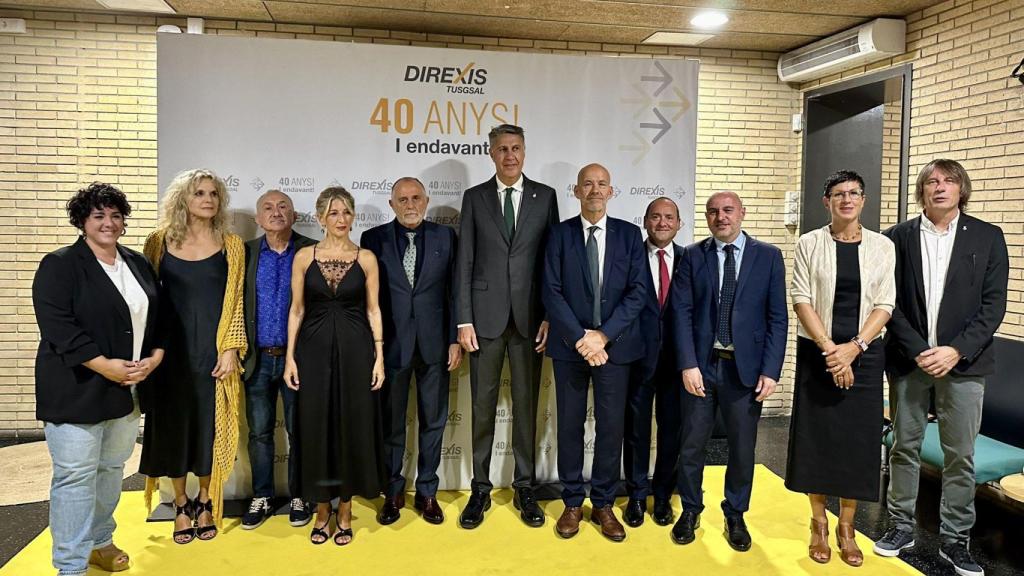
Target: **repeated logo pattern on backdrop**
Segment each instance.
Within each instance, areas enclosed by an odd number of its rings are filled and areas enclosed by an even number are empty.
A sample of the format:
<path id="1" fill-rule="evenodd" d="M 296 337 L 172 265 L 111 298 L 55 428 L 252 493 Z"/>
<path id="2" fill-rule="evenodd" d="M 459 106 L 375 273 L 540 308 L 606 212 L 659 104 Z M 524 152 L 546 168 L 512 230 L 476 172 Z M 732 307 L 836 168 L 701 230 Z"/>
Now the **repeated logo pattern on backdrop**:
<path id="1" fill-rule="evenodd" d="M 697 61 L 633 59 L 493 52 L 288 40 L 189 35 L 160 35 L 158 42 L 159 182 L 162 190 L 179 170 L 209 167 L 227 180 L 236 229 L 247 239 L 258 234 L 252 215 L 256 198 L 269 189 L 281 189 L 293 198 L 298 214 L 296 229 L 315 238 L 322 235 L 314 213 L 315 196 L 326 186 L 344 186 L 357 198 L 355 236 L 394 217 L 387 203 L 392 183 L 401 176 L 414 175 L 424 183 L 431 199 L 427 219 L 458 228 L 462 191 L 494 175 L 486 133 L 498 123 L 519 124 L 526 130 L 525 174 L 560 191 L 559 206 L 563 220 L 580 212 L 571 190 L 581 165 L 600 162 L 611 171 L 616 196 L 609 203 L 610 214 L 640 225 L 647 202 L 666 195 L 681 204 L 684 227 L 677 239 L 684 244 L 691 240 L 696 153 Z M 442 446 L 441 489 L 468 489 L 471 473 L 471 420 L 468 370 L 464 368 L 451 377 L 451 408 Z M 538 413 L 538 479 L 557 478 L 553 376 L 549 364 L 544 370 Z M 512 415 L 508 387 L 502 386 L 491 474 L 498 484 L 510 484 L 513 470 L 510 442 Z M 229 499 L 251 492 L 243 423 L 238 463 L 225 492 Z M 416 433 L 409 433 L 406 473 L 415 475 Z M 276 469 L 279 492 L 286 493 L 286 457 L 281 457 Z M 285 451 L 283 431 L 278 432 L 278 449 Z M 588 438 L 592 439 L 594 420 L 587 419 Z M 410 402 L 410 422 L 415 420 L 414 402 Z"/>

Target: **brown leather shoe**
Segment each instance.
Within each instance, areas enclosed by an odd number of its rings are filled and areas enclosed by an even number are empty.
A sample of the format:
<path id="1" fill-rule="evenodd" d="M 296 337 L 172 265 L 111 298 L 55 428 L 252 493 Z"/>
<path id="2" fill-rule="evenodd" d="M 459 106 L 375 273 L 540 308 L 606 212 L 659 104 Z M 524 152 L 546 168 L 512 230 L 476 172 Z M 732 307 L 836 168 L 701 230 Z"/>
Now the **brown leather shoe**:
<path id="1" fill-rule="evenodd" d="M 444 515 L 438 502 L 434 496 L 423 496 L 416 494 L 414 501 L 415 508 L 421 512 L 423 519 L 432 524 L 441 524 L 444 520 Z"/>
<path id="2" fill-rule="evenodd" d="M 397 521 L 400 517 L 400 511 L 405 505 L 405 496 L 403 492 L 395 496 L 389 497 L 385 497 L 384 502 L 378 513 L 377 520 L 382 525 L 389 525 Z"/>
<path id="3" fill-rule="evenodd" d="M 571 507 L 567 506 L 560 517 L 556 524 L 556 530 L 559 536 L 563 538 L 570 538 L 576 535 L 579 530 L 579 525 L 582 519 L 582 507 Z"/>
<path id="4" fill-rule="evenodd" d="M 831 557 L 831 549 L 828 543 L 828 524 L 827 520 L 822 523 L 812 517 L 810 526 L 811 534 L 811 539 L 809 547 L 809 557 L 816 562 L 824 564 L 829 562 Z"/>
<path id="5" fill-rule="evenodd" d="M 837 527 L 837 542 L 840 549 L 840 556 L 843 561 L 849 565 L 854 567 L 858 567 L 862 565 L 864 560 L 863 554 L 855 542 L 855 530 L 851 524 L 839 523 Z"/>
<path id="6" fill-rule="evenodd" d="M 615 516 L 613 508 L 609 505 L 599 508 L 594 508 L 591 513 L 591 521 L 600 525 L 602 535 L 611 540 L 617 542 L 623 541 L 626 537 L 626 533 L 622 525 Z"/>

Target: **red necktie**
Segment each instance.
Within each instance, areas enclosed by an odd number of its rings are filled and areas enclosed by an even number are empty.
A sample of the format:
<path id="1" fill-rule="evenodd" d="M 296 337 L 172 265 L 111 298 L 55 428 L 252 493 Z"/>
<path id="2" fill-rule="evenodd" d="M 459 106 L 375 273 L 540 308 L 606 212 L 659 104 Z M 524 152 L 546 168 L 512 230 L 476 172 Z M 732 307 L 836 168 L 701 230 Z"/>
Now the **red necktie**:
<path id="1" fill-rule="evenodd" d="M 670 279 L 667 264 L 665 258 L 665 250 L 660 249 L 656 252 L 659 258 L 659 273 L 660 283 L 658 296 L 659 306 L 663 309 L 669 292 Z"/>

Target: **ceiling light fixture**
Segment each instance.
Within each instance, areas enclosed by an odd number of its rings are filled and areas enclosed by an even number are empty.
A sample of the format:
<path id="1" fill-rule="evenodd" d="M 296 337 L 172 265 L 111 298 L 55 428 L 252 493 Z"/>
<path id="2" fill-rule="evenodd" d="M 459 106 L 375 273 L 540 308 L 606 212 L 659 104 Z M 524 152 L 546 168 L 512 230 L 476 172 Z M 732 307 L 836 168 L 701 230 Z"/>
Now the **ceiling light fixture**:
<path id="1" fill-rule="evenodd" d="M 642 44 L 655 45 L 695 46 L 709 39 L 714 37 L 714 34 L 707 34 L 659 31 L 652 34 L 640 43 Z"/>
<path id="2" fill-rule="evenodd" d="M 97 0 L 98 3 L 108 9 L 120 11 L 142 12 L 153 13 L 165 13 L 172 14 L 176 11 L 163 0 Z"/>
<path id="3" fill-rule="evenodd" d="M 701 29 L 715 29 L 727 23 L 729 19 L 725 13 L 718 11 L 705 11 L 699 13 L 690 20 L 690 24 L 695 27 Z"/>

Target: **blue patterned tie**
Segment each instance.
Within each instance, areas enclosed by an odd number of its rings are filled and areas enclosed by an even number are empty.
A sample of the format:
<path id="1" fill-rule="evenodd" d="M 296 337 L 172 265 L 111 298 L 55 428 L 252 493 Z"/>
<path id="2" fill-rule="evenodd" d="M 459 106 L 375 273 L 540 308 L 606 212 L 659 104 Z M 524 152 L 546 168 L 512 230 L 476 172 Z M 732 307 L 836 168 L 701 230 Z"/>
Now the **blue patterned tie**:
<path id="1" fill-rule="evenodd" d="M 723 247 L 725 254 L 724 274 L 720 294 L 717 331 L 719 343 L 725 346 L 732 345 L 731 322 L 731 317 L 736 287 L 736 266 L 734 254 L 735 246 L 728 244 Z"/>
<path id="2" fill-rule="evenodd" d="M 405 232 L 408 239 L 408 244 L 403 257 L 403 267 L 410 286 L 414 286 L 415 276 L 415 267 L 417 256 L 417 251 L 415 243 L 415 238 L 416 232 Z"/>

